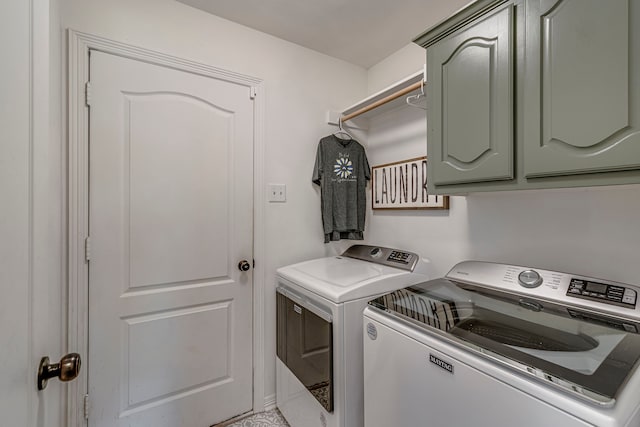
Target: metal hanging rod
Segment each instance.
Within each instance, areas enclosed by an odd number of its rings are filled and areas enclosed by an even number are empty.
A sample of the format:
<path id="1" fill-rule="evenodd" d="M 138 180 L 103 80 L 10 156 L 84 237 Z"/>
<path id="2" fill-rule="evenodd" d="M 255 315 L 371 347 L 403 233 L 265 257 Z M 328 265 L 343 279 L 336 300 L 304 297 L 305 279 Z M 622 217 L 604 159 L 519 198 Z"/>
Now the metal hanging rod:
<path id="1" fill-rule="evenodd" d="M 396 99 L 416 90 L 424 87 L 424 79 L 411 85 L 387 96 L 373 103 L 351 113 L 341 117 L 340 120 L 343 123 L 367 112 L 380 106 L 390 102 Z"/>

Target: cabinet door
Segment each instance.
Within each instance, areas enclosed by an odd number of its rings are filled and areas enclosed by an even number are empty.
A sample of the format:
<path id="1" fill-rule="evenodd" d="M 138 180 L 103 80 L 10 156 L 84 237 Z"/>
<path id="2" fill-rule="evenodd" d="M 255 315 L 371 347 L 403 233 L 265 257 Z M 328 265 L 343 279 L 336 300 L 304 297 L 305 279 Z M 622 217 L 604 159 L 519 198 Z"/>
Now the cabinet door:
<path id="1" fill-rule="evenodd" d="M 513 179 L 514 114 L 513 110 L 514 90 L 513 74 L 514 70 L 514 11 L 511 5 L 470 25 L 433 45 L 427 49 L 428 82 L 428 129 L 429 181 L 437 185 L 467 183 Z"/>
<path id="2" fill-rule="evenodd" d="M 524 120 L 524 171 L 527 178 L 635 169 L 640 168 L 640 33 L 638 26 L 640 19 L 640 0 L 532 0 L 527 2 L 527 27 Z"/>

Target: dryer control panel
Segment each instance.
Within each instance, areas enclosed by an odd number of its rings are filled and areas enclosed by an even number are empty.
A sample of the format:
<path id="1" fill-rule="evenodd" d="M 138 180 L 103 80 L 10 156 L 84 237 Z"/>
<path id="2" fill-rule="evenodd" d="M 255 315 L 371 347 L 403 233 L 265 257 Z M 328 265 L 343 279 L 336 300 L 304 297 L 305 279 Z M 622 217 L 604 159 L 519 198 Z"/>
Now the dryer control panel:
<path id="1" fill-rule="evenodd" d="M 418 255 L 414 253 L 406 251 L 378 246 L 362 245 L 353 245 L 344 252 L 342 256 L 353 258 L 376 263 L 406 270 L 413 271 L 419 259 Z"/>

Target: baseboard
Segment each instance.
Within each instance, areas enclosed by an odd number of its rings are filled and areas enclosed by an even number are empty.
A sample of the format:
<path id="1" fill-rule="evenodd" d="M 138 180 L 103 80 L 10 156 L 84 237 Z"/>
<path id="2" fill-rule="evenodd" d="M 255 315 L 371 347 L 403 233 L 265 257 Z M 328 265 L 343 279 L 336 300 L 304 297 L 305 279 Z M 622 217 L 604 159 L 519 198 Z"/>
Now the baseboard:
<path id="1" fill-rule="evenodd" d="M 268 411 L 276 408 L 276 394 L 271 394 L 273 395 L 266 396 L 264 400 L 264 405 L 265 411 Z"/>
<path id="2" fill-rule="evenodd" d="M 240 415 L 224 421 L 211 427 L 225 427 L 247 417 L 254 415 L 255 413 L 253 410 L 248 412 Z M 273 395 L 266 396 L 264 400 L 264 411 L 268 411 L 272 410 L 276 408 L 276 394 L 271 394 Z"/>

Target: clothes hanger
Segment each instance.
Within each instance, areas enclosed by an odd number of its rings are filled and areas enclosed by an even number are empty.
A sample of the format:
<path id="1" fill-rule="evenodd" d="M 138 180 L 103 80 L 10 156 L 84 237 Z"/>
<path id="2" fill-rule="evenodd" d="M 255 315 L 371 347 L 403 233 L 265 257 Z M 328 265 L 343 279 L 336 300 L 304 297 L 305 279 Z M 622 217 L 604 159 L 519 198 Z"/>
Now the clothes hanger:
<path id="1" fill-rule="evenodd" d="M 342 123 L 342 119 L 341 116 L 338 120 L 338 131 L 332 134 L 339 140 L 348 141 L 353 139 L 353 138 L 350 134 L 343 129 Z"/>
<path id="2" fill-rule="evenodd" d="M 428 109 L 417 103 L 420 102 L 420 99 L 426 97 L 426 95 L 424 89 L 424 85 L 425 81 L 424 78 L 421 82 L 421 92 L 415 95 L 408 96 L 406 99 L 406 102 L 409 106 L 419 108 L 424 110 Z"/>

